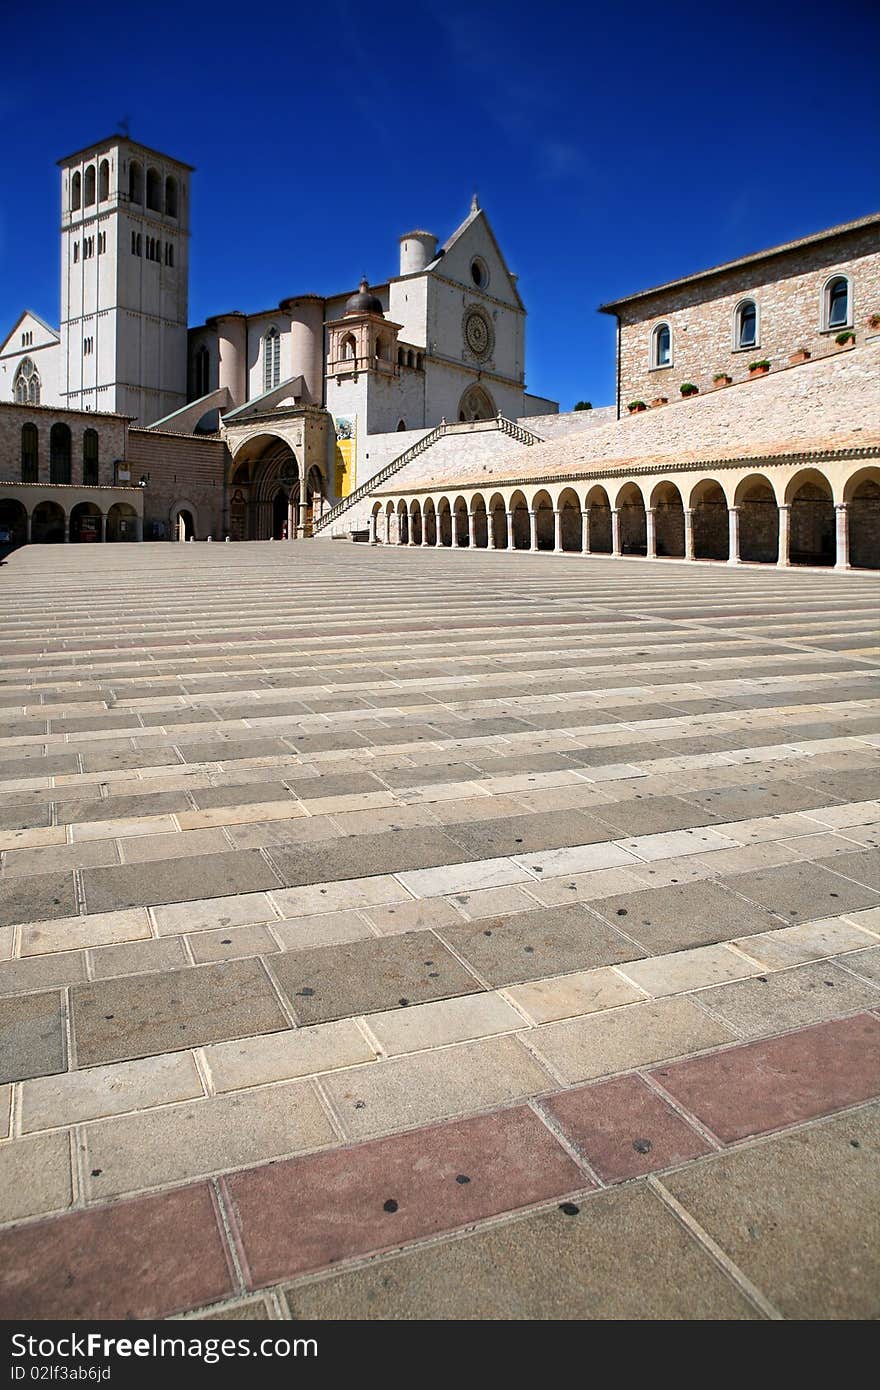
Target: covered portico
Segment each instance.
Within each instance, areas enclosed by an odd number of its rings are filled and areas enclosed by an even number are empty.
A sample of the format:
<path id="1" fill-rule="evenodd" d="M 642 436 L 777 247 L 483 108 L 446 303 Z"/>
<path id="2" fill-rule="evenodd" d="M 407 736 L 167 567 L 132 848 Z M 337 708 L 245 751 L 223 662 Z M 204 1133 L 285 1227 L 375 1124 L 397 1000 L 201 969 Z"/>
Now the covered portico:
<path id="1" fill-rule="evenodd" d="M 225 425 L 224 433 L 232 457 L 228 478 L 228 533 L 232 540 L 290 540 L 311 535 L 313 526 L 329 504 L 326 461 L 326 414 L 321 410 L 305 407 Z"/>

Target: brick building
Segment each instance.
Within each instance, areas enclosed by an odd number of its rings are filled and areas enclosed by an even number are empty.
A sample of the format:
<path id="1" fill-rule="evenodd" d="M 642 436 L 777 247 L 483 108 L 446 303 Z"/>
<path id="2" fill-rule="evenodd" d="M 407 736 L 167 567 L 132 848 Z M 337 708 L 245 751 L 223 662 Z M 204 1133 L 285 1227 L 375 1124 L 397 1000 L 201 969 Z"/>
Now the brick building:
<path id="1" fill-rule="evenodd" d="M 128 419 L 122 415 L 68 410 L 29 404 L 0 403 L 0 548 L 23 544 L 29 541 L 87 542 L 140 540 L 144 507 L 143 491 L 127 460 Z"/>
<path id="2" fill-rule="evenodd" d="M 696 386 L 700 394 L 748 379 L 751 363 L 770 363 L 760 370 L 773 372 L 792 363 L 835 353 L 880 332 L 880 214 L 875 214 L 602 305 L 600 310 L 618 318 L 617 415 L 621 415 L 635 402 L 645 406 L 680 399 L 682 385 Z"/>

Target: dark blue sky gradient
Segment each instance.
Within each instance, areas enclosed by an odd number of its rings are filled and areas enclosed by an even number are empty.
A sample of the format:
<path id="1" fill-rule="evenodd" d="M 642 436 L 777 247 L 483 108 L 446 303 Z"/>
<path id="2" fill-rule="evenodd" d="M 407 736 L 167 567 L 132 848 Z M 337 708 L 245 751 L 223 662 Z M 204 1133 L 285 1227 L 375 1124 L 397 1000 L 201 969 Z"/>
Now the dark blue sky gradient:
<path id="1" fill-rule="evenodd" d="M 0 112 L 6 132 L 0 160 L 0 336 L 26 305 L 54 323 L 58 317 L 58 157 L 113 131 L 126 115 L 134 138 L 194 163 L 190 322 L 230 308 L 257 309 L 299 292 L 329 293 L 396 273 L 398 235 L 418 225 L 446 238 L 466 213 L 475 187 L 520 286 L 528 311 L 528 389 L 558 398 L 565 409 L 582 396 L 598 405 L 613 400 L 613 321 L 594 312 L 600 302 L 880 208 L 880 8 L 861 0 L 798 4 L 733 0 L 656 4 L 585 3 L 380 5 L 331 0 L 318 7 L 218 3 L 196 7 L 156 0 L 133 7 L 97 0 L 78 6 L 47 0 L 36 37 L 31 23 L 4 28 Z"/>

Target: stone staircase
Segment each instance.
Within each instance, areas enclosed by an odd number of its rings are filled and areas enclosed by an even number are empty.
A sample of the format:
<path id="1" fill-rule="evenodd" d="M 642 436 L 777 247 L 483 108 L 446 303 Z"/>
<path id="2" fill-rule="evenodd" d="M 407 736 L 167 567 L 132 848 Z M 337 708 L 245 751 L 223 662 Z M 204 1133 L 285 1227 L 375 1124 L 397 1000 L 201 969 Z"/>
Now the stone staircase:
<path id="1" fill-rule="evenodd" d="M 426 434 L 334 506 L 315 524 L 313 536 L 325 539 L 339 539 L 368 528 L 371 498 L 391 478 L 407 469 L 407 484 L 433 477 L 440 466 L 450 463 L 450 454 L 472 465 L 476 458 L 489 454 L 495 455 L 510 451 L 510 440 L 527 447 L 544 442 L 541 437 L 515 421 L 500 416 L 487 421 L 443 423 Z"/>

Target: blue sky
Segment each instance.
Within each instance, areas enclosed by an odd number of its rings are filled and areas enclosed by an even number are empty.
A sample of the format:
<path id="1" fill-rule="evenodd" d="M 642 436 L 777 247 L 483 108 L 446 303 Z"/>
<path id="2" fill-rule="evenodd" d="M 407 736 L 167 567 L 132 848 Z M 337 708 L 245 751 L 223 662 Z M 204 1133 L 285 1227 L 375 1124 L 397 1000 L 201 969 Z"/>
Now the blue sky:
<path id="1" fill-rule="evenodd" d="M 834 5 L 704 0 L 679 3 L 443 3 L 376 6 L 329 0 L 301 20 L 305 6 L 216 2 L 206 10 L 158 1 L 131 8 L 98 0 L 77 6 L 46 0 L 36 40 L 31 24 L 6 26 L 0 108 L 5 133 L 0 165 L 0 334 L 25 305 L 58 322 L 58 157 L 111 132 L 128 116 L 132 137 L 194 163 L 190 321 L 230 308 L 258 309 L 298 292 L 336 293 L 364 274 L 378 282 L 396 271 L 398 235 L 420 225 L 445 238 L 464 216 L 476 188 L 528 307 L 528 389 L 558 398 L 564 409 L 583 396 L 598 405 L 613 400 L 613 320 L 594 313 L 599 302 L 876 210 L 880 204 L 880 10 L 866 0 L 838 0 Z"/>

